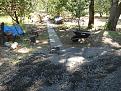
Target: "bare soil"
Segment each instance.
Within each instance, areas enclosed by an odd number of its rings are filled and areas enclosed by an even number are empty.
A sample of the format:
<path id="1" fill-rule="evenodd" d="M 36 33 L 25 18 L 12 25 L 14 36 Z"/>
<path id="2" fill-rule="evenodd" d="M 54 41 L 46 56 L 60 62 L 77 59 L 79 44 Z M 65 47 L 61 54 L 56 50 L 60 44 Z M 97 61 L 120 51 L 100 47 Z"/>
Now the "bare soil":
<path id="1" fill-rule="evenodd" d="M 17 50 L 10 50 L 10 48 L 2 47 L 0 49 L 0 91 L 120 91 L 120 85 L 118 84 L 121 84 L 120 80 L 121 78 L 120 74 L 121 68 L 121 56 L 120 43 L 121 45 L 120 36 L 120 31 L 116 32 L 107 32 L 103 30 L 98 30 L 92 31 L 92 35 L 87 39 L 79 42 L 77 43 L 73 43 L 70 39 L 73 35 L 73 34 L 72 30 L 63 28 L 65 29 L 59 29 L 57 30 L 57 34 L 59 35 L 61 40 L 64 45 L 65 48 L 76 47 L 80 48 L 84 48 L 86 47 L 90 49 L 91 47 L 96 48 L 100 51 L 99 47 L 108 47 L 109 49 L 108 51 L 104 50 L 98 57 L 88 57 L 89 61 L 81 64 L 75 70 L 69 71 L 67 69 L 67 63 L 53 64 L 50 59 L 50 57 L 54 54 L 50 54 L 48 50 L 49 45 L 48 42 L 47 32 L 45 31 L 40 31 L 38 39 L 39 43 L 31 46 L 27 44 L 28 48 L 32 48 L 34 50 L 30 52 L 25 54 L 21 53 L 18 53 Z M 28 39 L 30 35 L 24 38 L 28 38 L 24 40 L 28 40 Z M 42 28 L 39 30 L 43 30 Z M 25 42 L 25 44 L 27 43 L 29 42 Z M 24 44 L 21 46 L 25 46 Z M 89 53 L 88 50 L 87 53 Z M 91 51 L 90 54 L 92 53 Z M 64 55 L 66 54 L 61 54 Z M 114 83 L 116 84 L 111 84 Z"/>

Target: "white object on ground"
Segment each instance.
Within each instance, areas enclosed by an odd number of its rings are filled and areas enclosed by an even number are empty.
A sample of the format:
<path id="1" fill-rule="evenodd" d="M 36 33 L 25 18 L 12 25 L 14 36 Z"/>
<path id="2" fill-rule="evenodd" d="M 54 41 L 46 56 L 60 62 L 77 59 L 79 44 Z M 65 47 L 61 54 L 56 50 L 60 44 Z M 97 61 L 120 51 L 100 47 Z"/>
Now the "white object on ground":
<path id="1" fill-rule="evenodd" d="M 18 47 L 18 43 L 16 42 L 14 42 L 11 46 L 12 49 L 16 49 Z"/>

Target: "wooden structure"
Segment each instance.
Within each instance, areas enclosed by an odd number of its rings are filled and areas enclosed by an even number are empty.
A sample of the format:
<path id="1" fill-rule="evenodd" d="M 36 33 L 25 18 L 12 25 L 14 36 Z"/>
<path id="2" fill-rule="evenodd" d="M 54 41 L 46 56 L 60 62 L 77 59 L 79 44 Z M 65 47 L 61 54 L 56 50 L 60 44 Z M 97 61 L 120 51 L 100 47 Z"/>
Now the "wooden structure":
<path id="1" fill-rule="evenodd" d="M 5 42 L 4 31 L 4 22 L 2 22 L 0 26 L 0 46 L 3 46 Z"/>

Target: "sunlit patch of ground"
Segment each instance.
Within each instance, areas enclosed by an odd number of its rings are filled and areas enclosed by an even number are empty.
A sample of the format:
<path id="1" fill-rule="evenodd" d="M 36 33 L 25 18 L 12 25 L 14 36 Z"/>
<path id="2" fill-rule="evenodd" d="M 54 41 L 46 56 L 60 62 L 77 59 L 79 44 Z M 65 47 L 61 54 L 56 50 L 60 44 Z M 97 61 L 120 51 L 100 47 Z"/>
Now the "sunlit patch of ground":
<path id="1" fill-rule="evenodd" d="M 108 21 L 108 17 L 103 17 L 95 16 L 94 23 L 94 27 L 95 29 L 105 26 L 106 22 Z M 88 22 L 89 20 L 88 16 L 84 16 L 86 17 L 81 17 L 80 20 L 80 26 L 83 27 L 87 27 L 88 26 Z M 77 19 L 73 19 L 75 20 L 71 20 L 69 21 L 64 23 L 64 25 L 69 26 L 67 27 L 76 26 L 78 25 Z M 117 26 L 117 28 L 121 28 L 121 20 L 119 20 Z"/>
<path id="2" fill-rule="evenodd" d="M 48 41 L 43 41 L 42 44 L 48 44 Z"/>
<path id="3" fill-rule="evenodd" d="M 21 48 L 16 51 L 19 53 L 24 53 L 22 54 L 26 53 L 29 53 L 31 50 L 25 47 L 23 48 Z"/>
<path id="4" fill-rule="evenodd" d="M 75 34 L 73 32 L 73 28 L 71 29 L 70 27 L 68 28 L 62 26 L 58 28 L 55 29 L 57 29 L 57 33 L 60 37 L 61 40 L 65 47 L 91 47 L 104 46 L 108 46 L 116 48 L 120 48 L 121 46 L 121 35 L 120 31 L 121 31 L 119 28 L 118 31 L 114 32 L 116 31 L 111 31 L 107 32 L 103 30 L 104 28 L 104 26 L 107 21 L 107 19 L 105 18 L 101 19 L 100 17 L 99 19 L 97 18 L 96 17 L 95 22 L 94 29 L 90 30 L 91 32 L 91 38 L 90 36 L 87 40 L 86 38 L 83 42 L 82 40 L 77 43 L 71 41 L 71 37 Z M 68 24 L 68 21 L 66 26 L 72 26 L 69 24 L 73 24 L 73 22 L 71 23 L 70 21 Z M 119 21 L 117 26 L 119 27 L 120 21 Z M 87 19 L 86 17 L 85 19 Z M 76 23 L 74 24 L 76 25 Z M 74 27 L 76 28 L 76 26 Z M 66 31 L 67 30 L 69 31 Z"/>
<path id="5" fill-rule="evenodd" d="M 111 47 L 120 48 L 121 48 L 121 44 L 120 37 L 121 39 L 120 32 L 110 31 L 105 31 L 103 35 L 102 40 L 103 43 L 111 46 Z M 113 35 L 112 36 L 112 34 L 113 34 Z"/>
<path id="6" fill-rule="evenodd" d="M 85 62 L 85 58 L 78 56 L 75 56 L 73 57 L 67 59 L 66 67 L 67 65 L 67 70 L 71 72 L 72 71 L 73 71 L 77 68 L 79 68 L 77 67 L 81 65 Z"/>
<path id="7" fill-rule="evenodd" d="M 121 46 L 118 42 L 114 42 L 111 38 L 105 38 L 104 36 L 103 41 L 104 43 L 112 46 L 113 47 L 120 48 Z"/>
<path id="8" fill-rule="evenodd" d="M 106 24 L 107 20 L 108 19 L 105 19 L 101 18 L 103 19 L 99 18 L 101 19 L 95 17 L 94 24 L 94 28 L 98 28 L 100 26 L 104 26 Z M 88 25 L 88 21 L 89 21 L 88 17 L 81 17 L 80 20 L 80 26 L 83 27 L 87 27 Z M 74 26 L 78 25 L 78 19 L 76 19 L 66 22 L 64 22 L 64 26 L 65 25 L 68 27 Z"/>

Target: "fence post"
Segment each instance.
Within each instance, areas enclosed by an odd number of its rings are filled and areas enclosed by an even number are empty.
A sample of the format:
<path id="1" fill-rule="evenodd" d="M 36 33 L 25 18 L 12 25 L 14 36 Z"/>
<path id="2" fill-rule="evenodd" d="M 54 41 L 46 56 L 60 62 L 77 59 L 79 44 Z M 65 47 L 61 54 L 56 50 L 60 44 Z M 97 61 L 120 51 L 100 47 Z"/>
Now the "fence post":
<path id="1" fill-rule="evenodd" d="M 2 22 L 0 26 L 0 45 L 3 46 L 5 42 L 4 33 L 4 22 Z"/>

